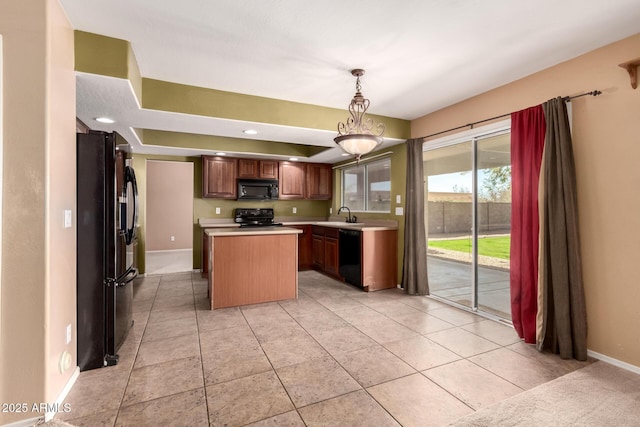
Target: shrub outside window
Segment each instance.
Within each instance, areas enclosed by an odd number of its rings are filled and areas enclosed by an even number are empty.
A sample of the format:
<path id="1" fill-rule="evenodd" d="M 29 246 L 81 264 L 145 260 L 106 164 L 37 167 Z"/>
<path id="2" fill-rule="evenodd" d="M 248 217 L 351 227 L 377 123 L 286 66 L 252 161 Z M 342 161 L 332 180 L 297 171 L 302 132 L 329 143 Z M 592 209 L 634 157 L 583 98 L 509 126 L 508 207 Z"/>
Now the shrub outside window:
<path id="1" fill-rule="evenodd" d="M 347 168 L 342 171 L 342 205 L 349 207 L 351 211 L 358 212 L 380 212 L 389 213 L 391 205 L 390 177 L 390 159 L 387 158 L 382 160 Z"/>

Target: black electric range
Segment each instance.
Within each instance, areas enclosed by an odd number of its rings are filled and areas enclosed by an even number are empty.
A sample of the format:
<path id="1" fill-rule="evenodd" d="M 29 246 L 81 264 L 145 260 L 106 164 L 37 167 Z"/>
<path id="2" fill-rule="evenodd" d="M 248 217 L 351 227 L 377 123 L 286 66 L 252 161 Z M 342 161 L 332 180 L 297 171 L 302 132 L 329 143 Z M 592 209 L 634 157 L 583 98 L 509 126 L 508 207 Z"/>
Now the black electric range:
<path id="1" fill-rule="evenodd" d="M 281 226 L 284 224 L 274 222 L 274 212 L 272 208 L 235 208 L 234 218 L 235 223 L 240 224 L 240 227 L 258 227 Z"/>

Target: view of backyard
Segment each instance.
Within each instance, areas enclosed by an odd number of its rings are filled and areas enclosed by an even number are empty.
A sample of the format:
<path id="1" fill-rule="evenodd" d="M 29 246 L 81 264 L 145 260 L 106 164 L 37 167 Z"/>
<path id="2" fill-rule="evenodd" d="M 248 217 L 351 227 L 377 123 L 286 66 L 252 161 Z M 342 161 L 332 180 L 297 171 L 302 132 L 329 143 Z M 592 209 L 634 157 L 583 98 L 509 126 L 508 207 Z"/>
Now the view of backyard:
<path id="1" fill-rule="evenodd" d="M 478 255 L 509 260 L 510 254 L 510 235 L 505 236 L 487 237 L 478 238 Z M 442 240 L 430 239 L 428 245 L 429 247 L 445 249 L 471 254 L 472 250 L 472 239 L 470 237 Z"/>

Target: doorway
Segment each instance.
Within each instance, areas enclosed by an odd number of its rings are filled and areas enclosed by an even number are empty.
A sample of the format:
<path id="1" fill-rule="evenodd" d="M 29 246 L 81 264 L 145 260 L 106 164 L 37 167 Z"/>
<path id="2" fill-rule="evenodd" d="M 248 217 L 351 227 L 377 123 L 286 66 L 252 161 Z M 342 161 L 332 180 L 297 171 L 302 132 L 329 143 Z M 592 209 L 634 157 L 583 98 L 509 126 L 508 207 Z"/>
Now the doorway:
<path id="1" fill-rule="evenodd" d="M 146 247 L 145 254 L 146 274 L 162 274 L 193 271 L 193 205 L 194 183 L 194 167 L 192 162 L 184 162 L 147 160 L 146 165 L 147 178 L 146 189 Z"/>
<path id="2" fill-rule="evenodd" d="M 511 202 L 510 131 L 508 122 L 490 129 L 480 129 L 425 144 L 423 156 L 425 179 L 426 218 L 428 241 L 427 256 L 430 292 L 432 296 L 459 307 L 482 313 L 488 316 L 510 321 L 509 254 L 510 250 Z"/>

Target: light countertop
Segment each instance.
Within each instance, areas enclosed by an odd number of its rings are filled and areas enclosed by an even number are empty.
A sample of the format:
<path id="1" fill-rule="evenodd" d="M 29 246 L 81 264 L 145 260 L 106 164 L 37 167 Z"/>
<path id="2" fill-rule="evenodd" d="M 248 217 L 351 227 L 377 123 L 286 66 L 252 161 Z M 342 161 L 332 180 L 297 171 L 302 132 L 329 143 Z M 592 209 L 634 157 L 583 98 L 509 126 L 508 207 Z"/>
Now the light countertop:
<path id="1" fill-rule="evenodd" d="M 236 223 L 234 227 L 206 228 L 205 233 L 210 237 L 240 236 L 259 235 L 272 235 L 295 234 L 299 234 L 303 231 L 295 228 L 281 226 L 265 227 L 252 227 L 240 228 Z"/>
<path id="2" fill-rule="evenodd" d="M 366 231 L 398 230 L 397 221 L 383 220 L 368 220 L 364 222 L 352 223 L 348 223 L 343 220 L 330 220 L 320 221 L 313 219 L 290 220 L 290 218 L 280 220 L 276 217 L 275 222 L 281 222 L 285 228 L 292 226 L 309 225 L 314 225 L 335 228 L 350 229 Z M 239 225 L 231 219 L 200 218 L 198 221 L 201 228 L 205 230 L 211 228 L 220 228 L 239 229 Z M 284 228 L 282 227 L 265 227 L 258 230 L 266 228 Z"/>

